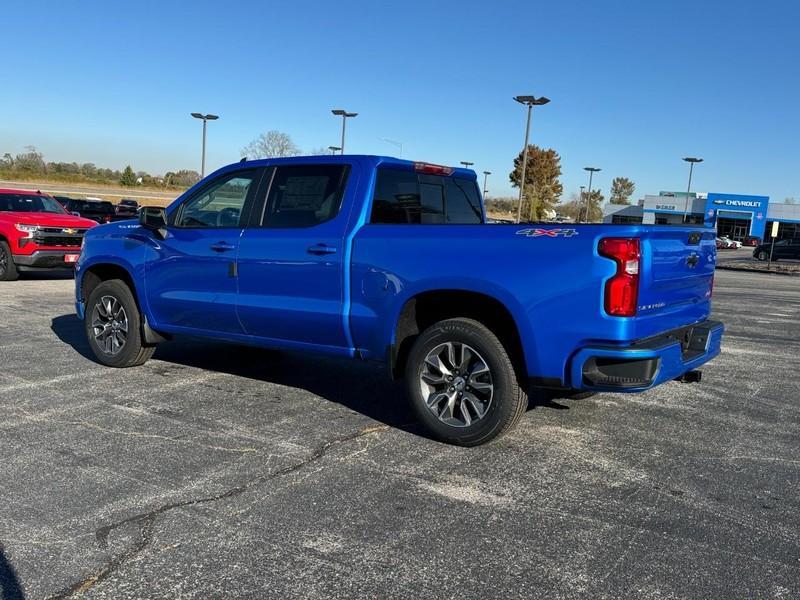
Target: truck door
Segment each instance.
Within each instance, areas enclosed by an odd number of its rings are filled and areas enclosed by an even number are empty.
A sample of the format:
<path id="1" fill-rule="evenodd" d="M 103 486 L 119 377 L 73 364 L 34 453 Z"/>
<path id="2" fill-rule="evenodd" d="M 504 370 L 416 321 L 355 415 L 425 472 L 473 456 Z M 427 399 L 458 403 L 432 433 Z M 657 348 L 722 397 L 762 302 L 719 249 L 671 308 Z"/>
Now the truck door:
<path id="1" fill-rule="evenodd" d="M 263 169 L 246 169 L 225 174 L 211 181 L 189 197 L 170 216 L 166 237 L 150 245 L 145 265 L 145 281 L 147 301 L 157 325 L 189 330 L 242 333 L 236 314 L 236 257 L 244 222 L 255 200 L 256 191 Z"/>
<path id="2" fill-rule="evenodd" d="M 247 334 L 292 345 L 307 344 L 331 349 L 348 347 L 343 316 L 345 255 L 344 248 L 344 234 L 348 215 L 341 209 L 351 167 L 344 164 L 295 164 L 276 167 L 264 177 L 269 178 L 268 191 L 260 208 L 256 207 L 250 227 L 244 230 L 239 248 L 238 269 L 239 273 L 238 316 Z"/>

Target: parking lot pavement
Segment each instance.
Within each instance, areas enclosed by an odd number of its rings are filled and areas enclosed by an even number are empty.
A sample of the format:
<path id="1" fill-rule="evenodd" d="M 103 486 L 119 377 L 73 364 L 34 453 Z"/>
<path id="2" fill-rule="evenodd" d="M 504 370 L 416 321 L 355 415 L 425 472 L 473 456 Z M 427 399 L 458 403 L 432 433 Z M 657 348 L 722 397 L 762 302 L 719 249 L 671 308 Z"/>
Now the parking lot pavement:
<path id="1" fill-rule="evenodd" d="M 721 271 L 716 277 L 715 312 L 728 326 L 723 354 L 705 369 L 702 385 L 671 383 L 641 395 L 600 394 L 587 400 L 537 400 L 514 433 L 491 445 L 473 449 L 449 447 L 424 438 L 414 426 L 398 385 L 386 382 L 381 367 L 190 341 L 165 343 L 146 366 L 125 370 L 105 369 L 89 359 L 80 324 L 72 314 L 72 281 L 28 279 L 0 286 L 0 587 L 7 597 L 179 598 L 440 598 L 799 597 L 800 583 L 800 286 L 795 279 Z"/>

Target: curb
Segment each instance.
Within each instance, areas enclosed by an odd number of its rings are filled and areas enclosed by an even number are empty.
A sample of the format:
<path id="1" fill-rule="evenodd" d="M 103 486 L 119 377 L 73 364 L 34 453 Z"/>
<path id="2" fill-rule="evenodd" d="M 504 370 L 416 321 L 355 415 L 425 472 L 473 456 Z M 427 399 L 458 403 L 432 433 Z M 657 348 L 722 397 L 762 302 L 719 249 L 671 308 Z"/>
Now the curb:
<path id="1" fill-rule="evenodd" d="M 725 270 L 742 272 L 757 273 L 785 276 L 796 277 L 800 276 L 800 271 L 776 271 L 761 269 L 756 269 L 740 267 L 720 265 L 716 265 L 716 270 Z"/>

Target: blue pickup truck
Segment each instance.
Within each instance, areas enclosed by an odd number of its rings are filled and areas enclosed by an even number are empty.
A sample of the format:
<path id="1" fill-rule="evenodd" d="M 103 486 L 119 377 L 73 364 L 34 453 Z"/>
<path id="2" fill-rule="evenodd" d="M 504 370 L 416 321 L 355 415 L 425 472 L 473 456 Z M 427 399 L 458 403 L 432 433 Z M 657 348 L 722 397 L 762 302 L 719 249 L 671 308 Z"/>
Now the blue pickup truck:
<path id="1" fill-rule="evenodd" d="M 128 367 L 145 363 L 159 342 L 184 334 L 274 348 L 308 351 L 385 362 L 392 377 L 404 377 L 409 398 L 421 423 L 439 440 L 462 445 L 480 445 L 509 430 L 526 410 L 528 390 L 553 387 L 566 395 L 600 391 L 637 392 L 671 380 L 699 380 L 697 368 L 719 354 L 723 325 L 709 319 L 716 254 L 714 231 L 698 226 L 531 224 L 488 225 L 474 171 L 386 157 L 352 155 L 261 160 L 228 165 L 206 178 L 165 208 L 143 208 L 138 221 L 123 221 L 89 229 L 76 269 L 76 306 L 95 356 L 105 366 Z"/>

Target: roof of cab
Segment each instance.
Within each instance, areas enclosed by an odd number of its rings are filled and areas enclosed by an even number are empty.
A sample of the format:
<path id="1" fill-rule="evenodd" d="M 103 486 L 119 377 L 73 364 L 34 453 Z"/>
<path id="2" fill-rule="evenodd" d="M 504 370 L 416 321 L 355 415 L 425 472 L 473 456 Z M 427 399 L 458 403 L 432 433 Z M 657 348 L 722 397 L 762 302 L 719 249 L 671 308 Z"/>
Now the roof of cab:
<path id="1" fill-rule="evenodd" d="M 230 169 L 241 168 L 245 165 L 250 166 L 265 166 L 285 164 L 307 164 L 311 163 L 330 164 L 361 162 L 363 164 L 375 167 L 379 165 L 389 165 L 402 168 L 414 169 L 416 163 L 425 161 L 415 161 L 380 155 L 372 155 L 350 154 L 340 155 L 331 155 L 296 156 L 288 157 L 244 160 L 222 167 L 221 171 L 226 171 Z M 471 178 L 477 177 L 475 171 L 459 167 L 453 167 L 453 175 Z"/>

